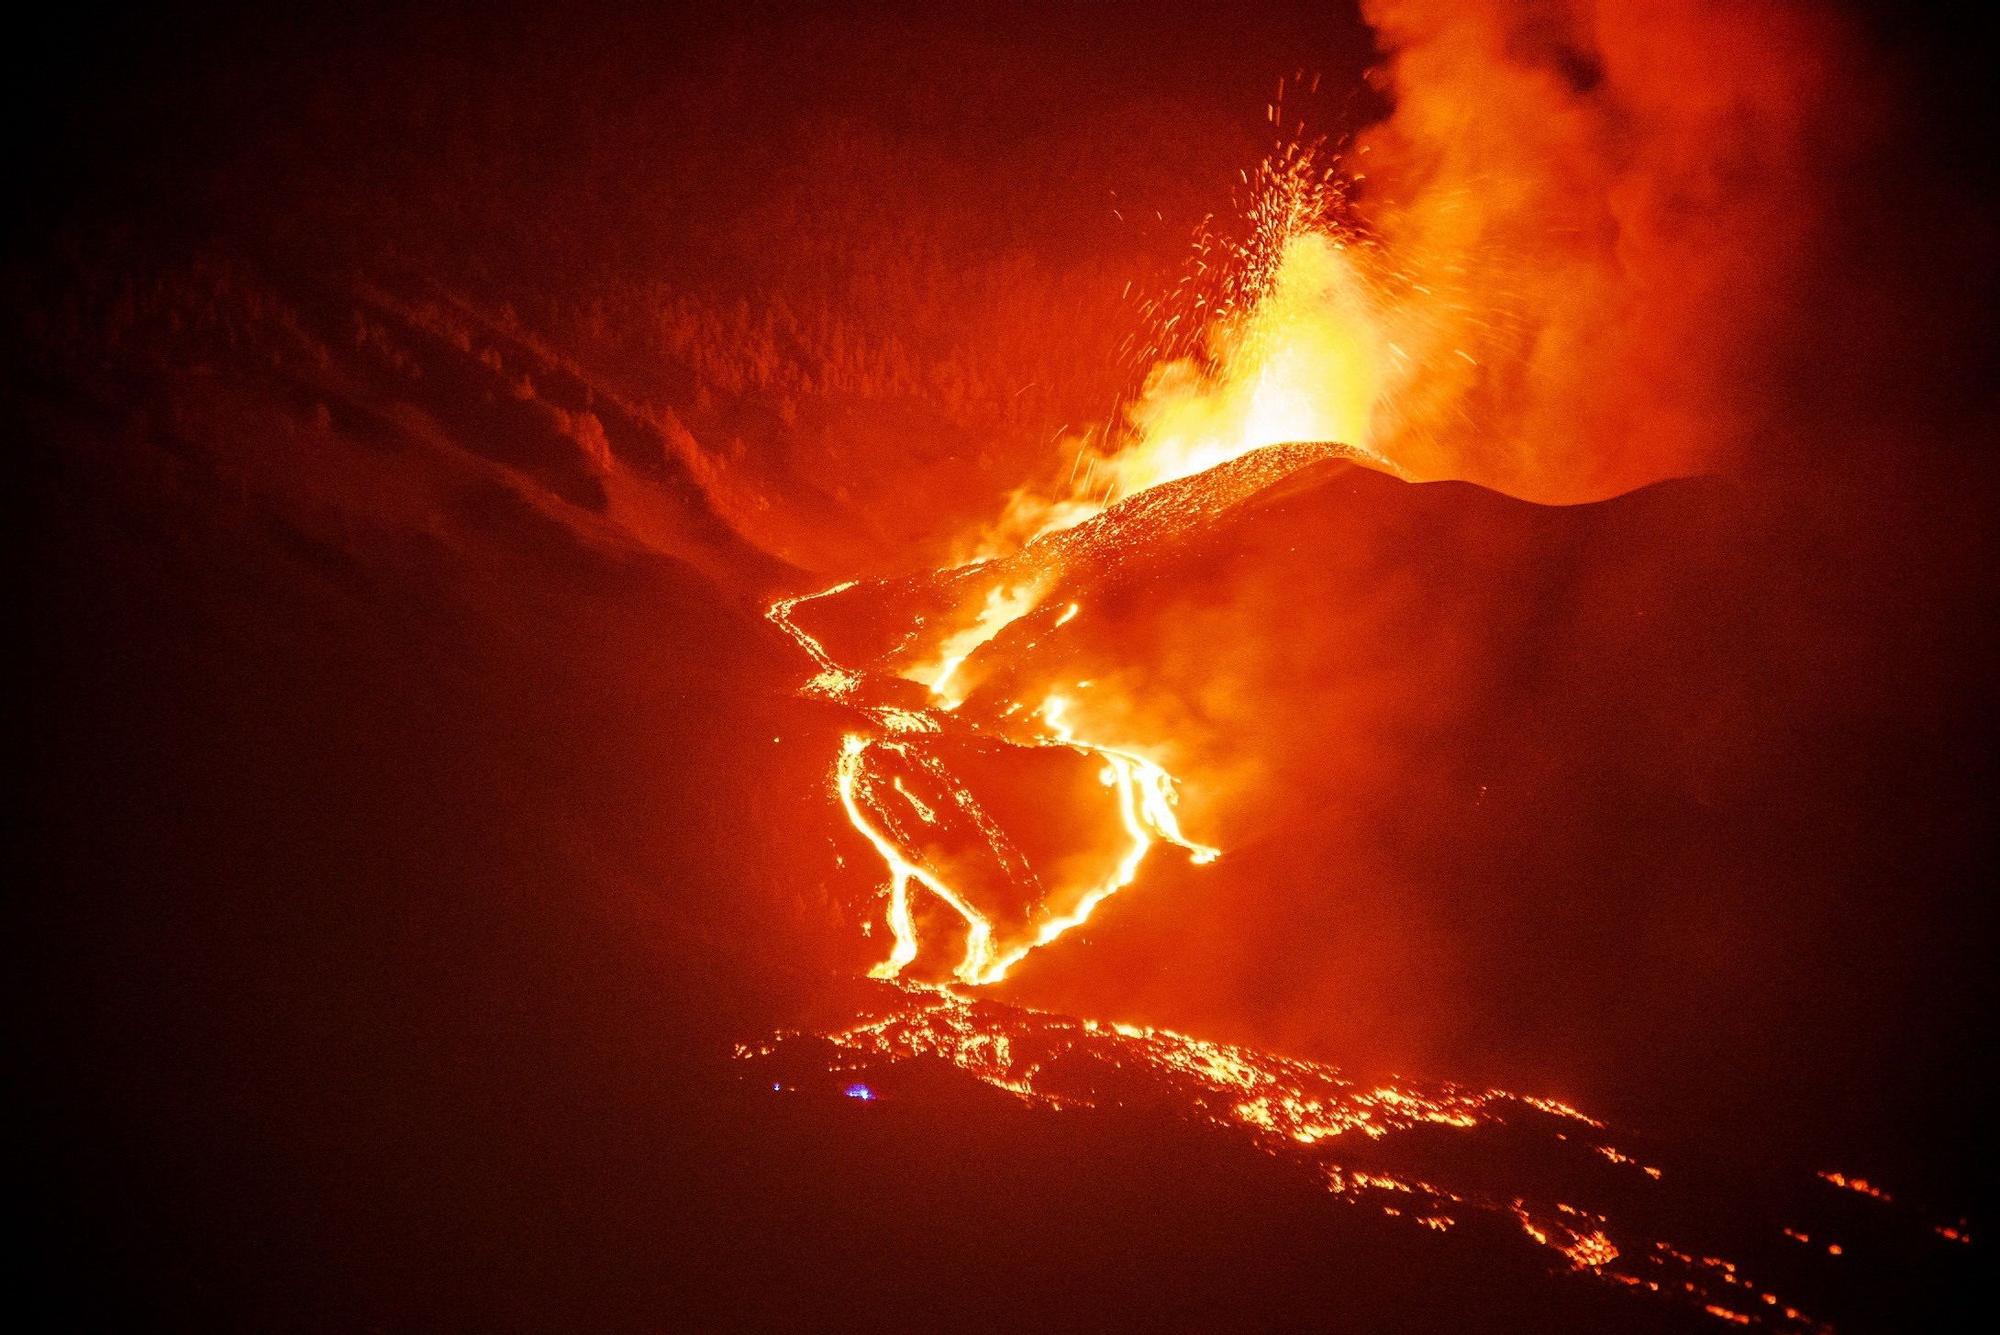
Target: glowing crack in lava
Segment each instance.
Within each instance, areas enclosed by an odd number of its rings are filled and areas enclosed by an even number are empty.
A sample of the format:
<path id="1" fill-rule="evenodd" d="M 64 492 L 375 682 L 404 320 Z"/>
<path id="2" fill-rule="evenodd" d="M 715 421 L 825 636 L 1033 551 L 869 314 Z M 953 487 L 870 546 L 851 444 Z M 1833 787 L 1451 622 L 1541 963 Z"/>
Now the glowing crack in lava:
<path id="1" fill-rule="evenodd" d="M 1443 1233 L 1464 1232 L 1548 1252 L 1560 1270 L 1688 1305 L 1722 1323 L 1804 1333 L 1829 1329 L 1707 1247 L 1662 1241 L 1686 1207 L 1678 1178 L 1616 1146 L 1603 1123 L 1559 1101 L 1486 1088 L 1351 1081 L 1334 1067 L 1148 1027 L 1078 1019 L 901 982 L 884 987 L 872 1006 L 847 1026 L 822 1034 L 792 1031 L 735 1050 L 774 1090 L 810 1089 L 816 1077 L 831 1090 L 895 1091 L 898 1066 L 928 1057 L 1039 1110 L 1166 1108 L 1183 1121 L 1244 1139 L 1258 1151 L 1296 1167 L 1336 1199 L 1404 1226 Z M 1507 1176 L 1525 1177 L 1533 1186 L 1506 1190 L 1493 1184 Z"/>

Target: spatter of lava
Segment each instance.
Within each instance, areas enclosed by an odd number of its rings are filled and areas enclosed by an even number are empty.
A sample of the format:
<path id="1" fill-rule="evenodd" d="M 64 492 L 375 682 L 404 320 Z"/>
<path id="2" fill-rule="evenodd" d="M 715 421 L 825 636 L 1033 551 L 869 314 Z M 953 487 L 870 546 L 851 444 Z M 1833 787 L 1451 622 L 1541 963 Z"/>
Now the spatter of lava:
<path id="1" fill-rule="evenodd" d="M 1792 1332 L 1822 1332 L 1827 1328 L 1743 1274 L 1729 1259 L 1659 1238 L 1645 1225 L 1649 1215 L 1667 1213 L 1662 1170 L 1613 1145 L 1605 1124 L 1557 1100 L 1443 1084 L 1356 1083 L 1328 1064 L 1278 1056 L 1161 1029 L 1063 1016 L 923 985 L 881 984 L 883 1006 L 832 1032 L 787 1031 L 735 1050 L 765 1078 L 799 1068 L 827 1070 L 846 1089 L 869 1089 L 889 1069 L 913 1059 L 932 1058 L 1041 1110 L 1142 1109 L 1218 1129 L 1309 1174 L 1340 1201 L 1416 1227 L 1445 1232 L 1467 1225 L 1499 1225 L 1552 1254 L 1560 1268 L 1692 1305 L 1723 1323 Z M 1566 1196 L 1517 1194 L 1497 1184 L 1518 1177 L 1522 1157 L 1534 1159 L 1537 1179 L 1562 1182 Z"/>

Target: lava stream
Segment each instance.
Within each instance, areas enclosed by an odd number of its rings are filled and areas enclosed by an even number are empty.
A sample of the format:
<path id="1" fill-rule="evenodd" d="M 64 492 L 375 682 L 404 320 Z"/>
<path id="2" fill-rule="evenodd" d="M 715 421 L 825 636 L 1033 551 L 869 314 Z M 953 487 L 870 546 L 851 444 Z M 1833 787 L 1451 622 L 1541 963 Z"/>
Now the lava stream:
<path id="1" fill-rule="evenodd" d="M 1564 1103 L 1498 1089 L 1350 1078 L 1336 1067 L 1145 1026 L 1070 1017 L 961 994 L 950 988 L 895 981 L 845 1026 L 823 1032 L 785 1031 L 735 1049 L 738 1059 L 759 1064 L 756 1083 L 777 1095 L 812 1088 L 829 1076 L 855 1097 L 898 1097 L 898 1066 L 916 1059 L 936 1060 L 1035 1109 L 1167 1108 L 1186 1124 L 1206 1127 L 1294 1168 L 1339 1201 L 1433 1233 L 1500 1227 L 1550 1256 L 1558 1270 L 1693 1307 L 1718 1322 L 1793 1335 L 1830 1335 L 1829 1328 L 1707 1246 L 1662 1235 L 1687 1223 L 1681 1173 L 1668 1174 L 1614 1144 L 1605 1124 Z"/>
<path id="2" fill-rule="evenodd" d="M 875 978 L 897 978 L 919 955 L 918 929 L 912 906 L 912 885 L 920 886 L 959 916 L 966 926 L 963 952 L 952 972 L 962 983 L 978 985 L 998 982 L 1028 955 L 1088 921 L 1101 903 L 1132 884 L 1152 846 L 1163 841 L 1183 849 L 1198 866 L 1215 860 L 1221 850 L 1187 837 L 1176 818 L 1177 781 L 1164 767 L 1134 751 L 1077 736 L 1066 699 L 1051 695 L 1038 713 L 1048 730 L 1022 738 L 979 737 L 981 743 L 1063 750 L 1101 761 L 1100 781 L 1114 792 L 1126 844 L 1111 870 L 1093 884 L 1065 888 L 1040 902 L 1071 905 L 1040 920 L 1025 938 L 1002 947 L 993 921 L 895 829 L 907 818 L 926 828 L 940 824 L 938 813 L 898 779 L 882 785 L 871 773 L 870 758 L 877 752 L 919 766 L 936 777 L 1013 878 L 1033 887 L 1033 873 L 967 787 L 951 774 L 928 741 L 937 735 L 970 736 L 974 730 L 951 717 L 964 698 L 952 691 L 951 680 L 968 656 L 1039 605 L 1041 587 L 995 588 L 973 624 L 944 638 L 936 658 L 911 675 L 929 686 L 937 706 L 923 713 L 863 702 L 864 673 L 839 664 L 818 639 L 792 617 L 801 605 L 852 588 L 851 583 L 773 603 L 766 615 L 806 651 L 818 668 L 805 693 L 846 704 L 903 736 L 889 740 L 851 731 L 844 736 L 834 772 L 834 787 L 848 821 L 879 855 L 888 873 L 886 920 L 894 943 L 888 956 L 869 971 Z M 1078 613 L 1072 603 L 1055 623 L 1064 625 Z"/>

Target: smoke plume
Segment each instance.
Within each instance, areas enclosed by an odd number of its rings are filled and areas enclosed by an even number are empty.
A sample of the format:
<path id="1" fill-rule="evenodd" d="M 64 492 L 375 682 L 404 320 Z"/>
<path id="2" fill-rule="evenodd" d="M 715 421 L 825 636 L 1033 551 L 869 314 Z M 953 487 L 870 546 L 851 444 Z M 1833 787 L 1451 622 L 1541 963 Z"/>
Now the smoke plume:
<path id="1" fill-rule="evenodd" d="M 1864 107 L 1843 36 L 1825 13 L 1781 3 L 1719 4 L 1688 0 L 1637 6 L 1586 0 L 1371 0 L 1362 7 L 1387 58 L 1378 71 L 1395 109 L 1354 146 L 1364 210 L 1390 266 L 1387 337 L 1416 369 L 1377 416 L 1377 447 L 1415 476 L 1464 478 L 1535 500 L 1562 502 L 1606 497 L 1664 477 L 1728 466 L 1760 429 L 1773 377 L 1798 329 L 1802 282 L 1836 182 L 1855 150 Z"/>

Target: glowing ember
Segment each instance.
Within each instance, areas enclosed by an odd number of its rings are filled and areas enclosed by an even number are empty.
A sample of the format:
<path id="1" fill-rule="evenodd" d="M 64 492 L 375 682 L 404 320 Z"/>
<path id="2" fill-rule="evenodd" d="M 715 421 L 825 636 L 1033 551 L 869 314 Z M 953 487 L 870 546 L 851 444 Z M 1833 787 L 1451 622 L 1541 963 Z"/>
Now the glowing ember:
<path id="1" fill-rule="evenodd" d="M 1823 1180 L 1834 1186 L 1846 1189 L 1885 1202 L 1893 1200 L 1892 1196 L 1881 1188 L 1858 1176 L 1848 1176 L 1836 1171 L 1822 1171 L 1817 1175 Z"/>

